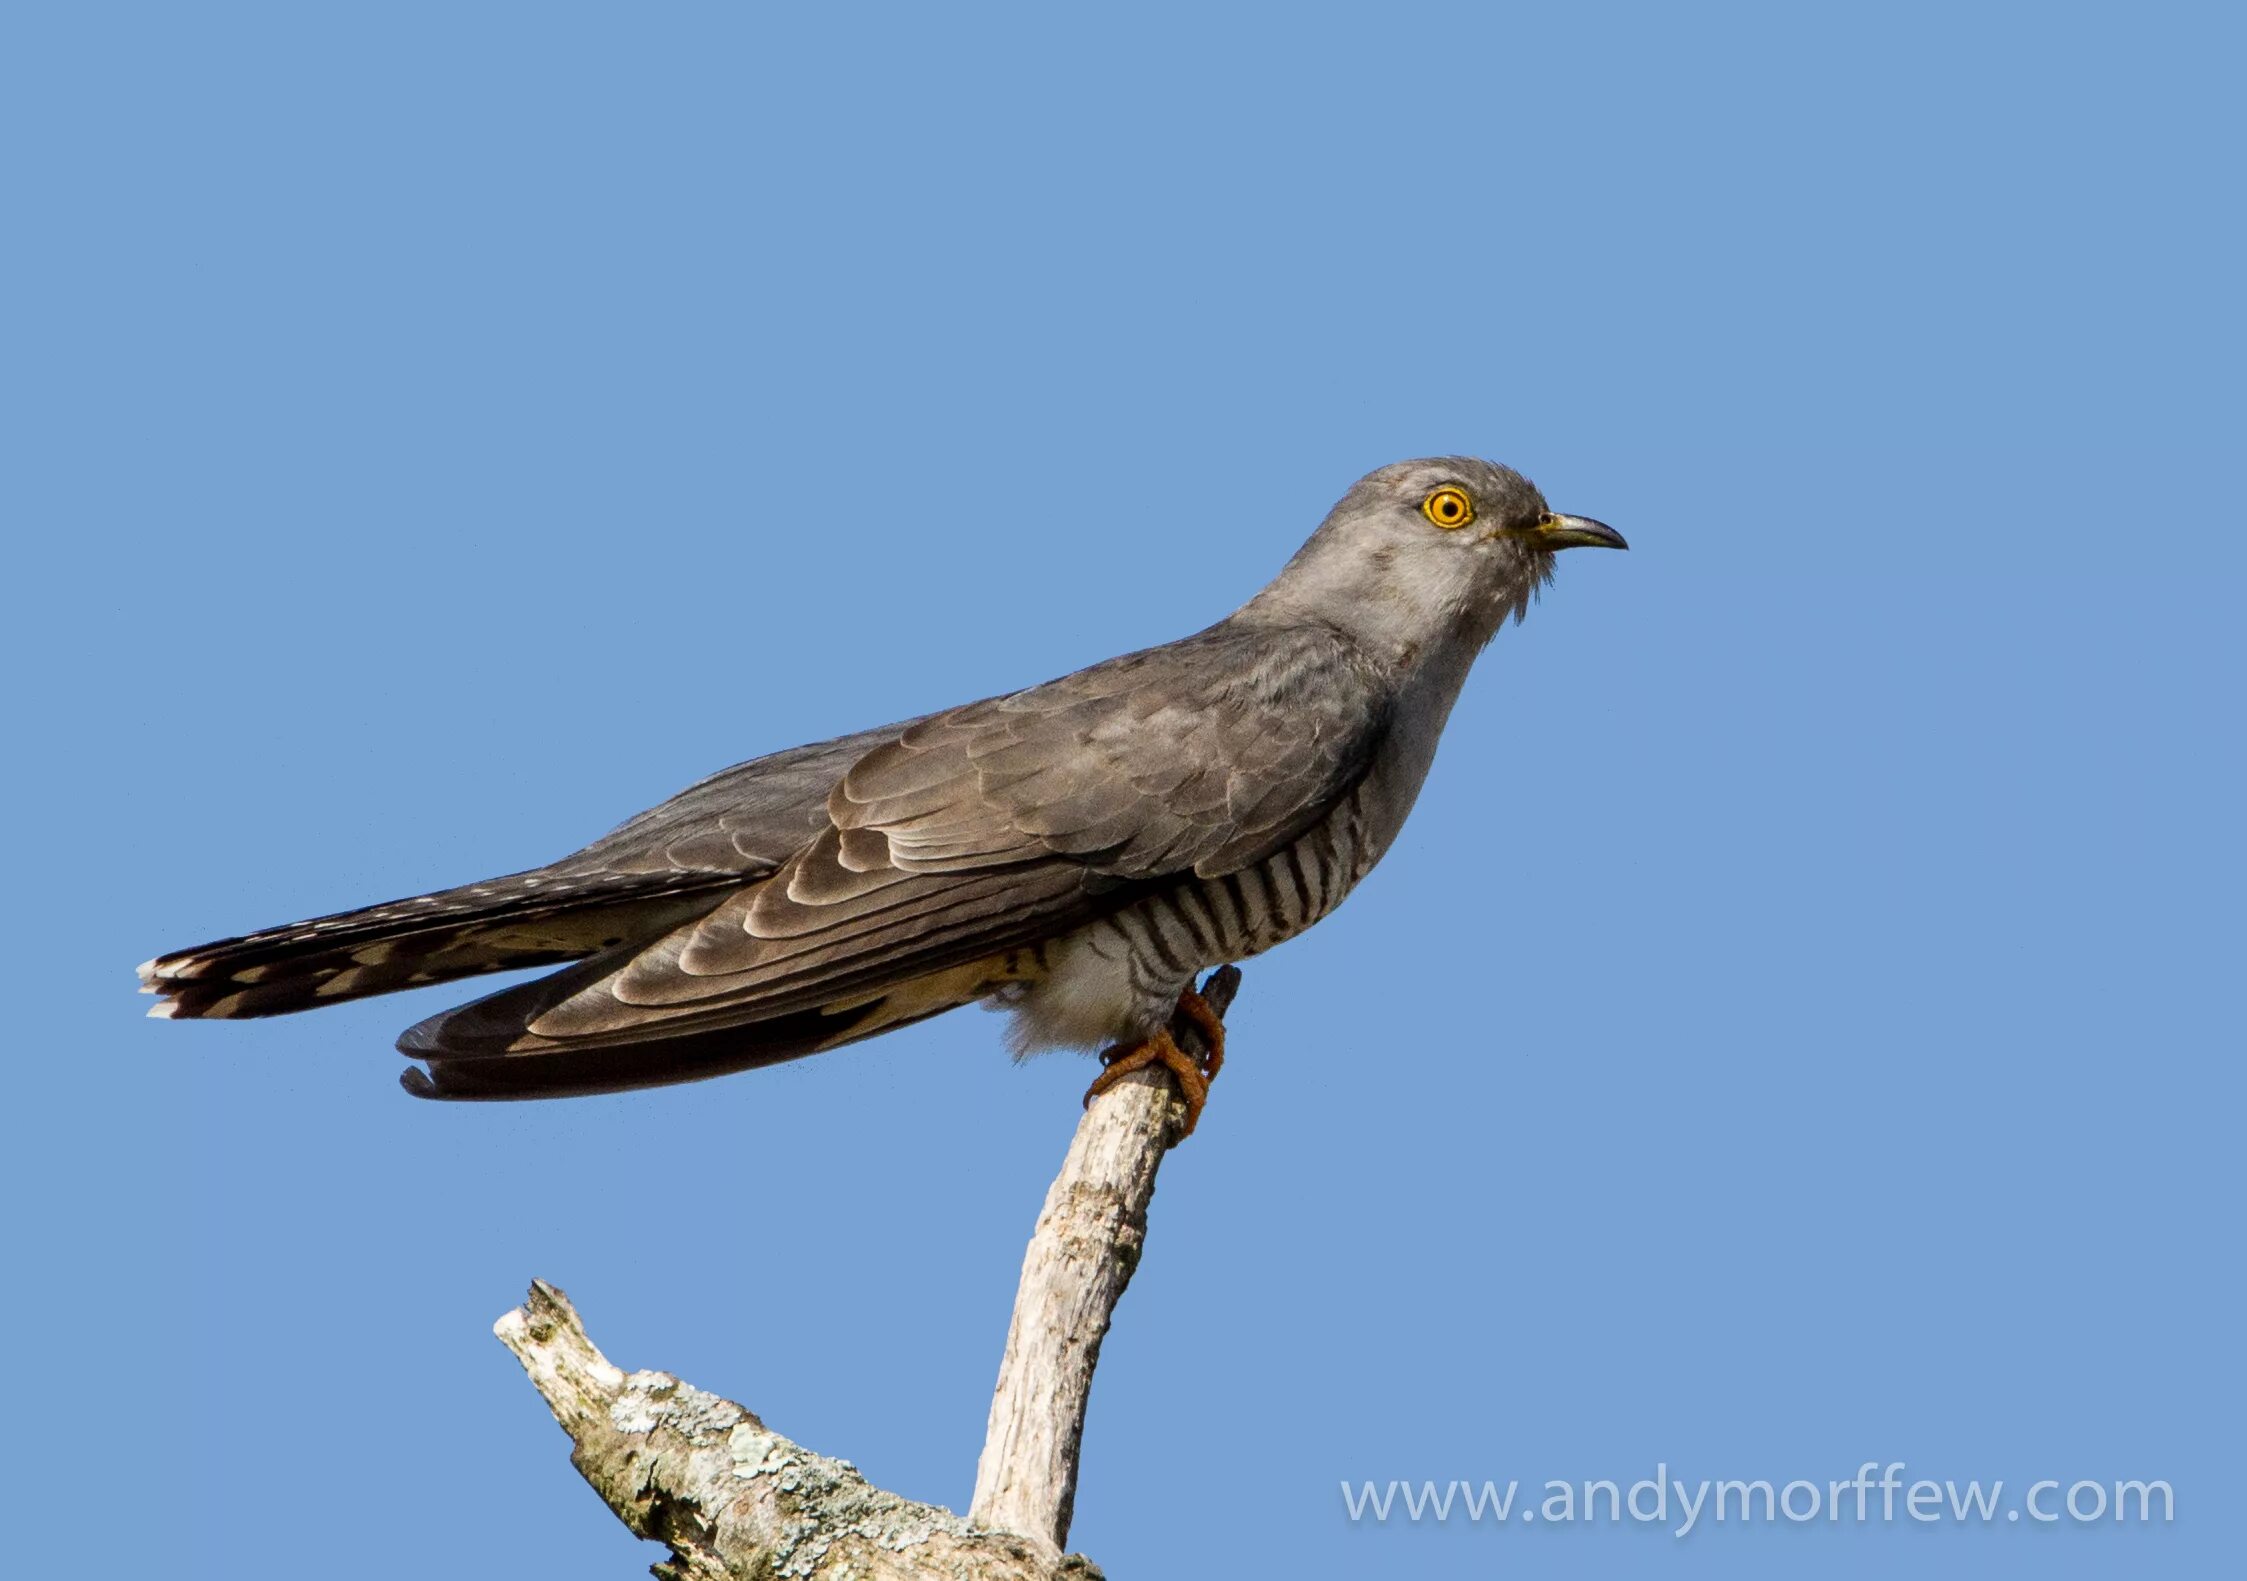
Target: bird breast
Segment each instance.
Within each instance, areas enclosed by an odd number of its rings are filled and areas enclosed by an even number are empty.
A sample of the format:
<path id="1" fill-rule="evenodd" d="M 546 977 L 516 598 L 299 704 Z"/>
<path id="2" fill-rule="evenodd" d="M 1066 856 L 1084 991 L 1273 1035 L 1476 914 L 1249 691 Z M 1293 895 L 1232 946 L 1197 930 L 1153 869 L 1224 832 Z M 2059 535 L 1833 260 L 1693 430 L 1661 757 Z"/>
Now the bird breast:
<path id="1" fill-rule="evenodd" d="M 1208 968 L 1256 955 L 1303 932 L 1331 912 L 1372 868 L 1400 831 L 1432 763 L 1435 747 L 1473 654 L 1438 654 L 1398 699 L 1395 719 L 1367 774 L 1316 825 L 1274 854 L 1241 870 L 1213 877 L 1190 877 L 1029 953 L 1032 961 L 986 1002 L 1015 1013 L 1008 1041 L 1018 1056 L 1049 1048 L 1097 1048 L 1143 1040 L 1168 1021 L 1180 993 Z"/>
<path id="2" fill-rule="evenodd" d="M 1019 1055 L 1054 1047 L 1092 1048 L 1139 1041 L 1166 1022 L 1179 995 L 1203 970 L 1256 955 L 1302 932 L 1333 910 L 1378 859 L 1382 845 L 1369 818 L 1370 786 L 1360 785 L 1308 833 L 1259 863 L 1216 878 L 1189 878 L 1042 947 L 1043 972 L 993 996 L 994 1006 L 1015 1011 L 1009 1041 Z"/>

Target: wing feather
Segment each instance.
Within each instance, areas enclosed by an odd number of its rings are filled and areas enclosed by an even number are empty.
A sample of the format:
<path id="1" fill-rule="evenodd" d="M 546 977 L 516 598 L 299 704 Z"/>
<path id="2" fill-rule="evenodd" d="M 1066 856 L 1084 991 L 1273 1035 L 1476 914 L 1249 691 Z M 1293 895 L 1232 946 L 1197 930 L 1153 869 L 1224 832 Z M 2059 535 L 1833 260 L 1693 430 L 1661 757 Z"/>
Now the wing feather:
<path id="1" fill-rule="evenodd" d="M 459 1041 L 448 1045 L 442 1016 L 409 1034 L 409 1052 L 442 1060 L 650 1042 L 799 1015 L 1049 940 L 1187 875 L 1215 876 L 1254 864 L 1311 826 L 1364 775 L 1389 721 L 1381 679 L 1346 638 L 1328 629 L 1223 626 L 1178 643 L 1128 656 L 1044 685 L 832 744 L 788 772 L 831 774 L 824 806 L 771 875 L 625 958 L 465 1006 Z M 617 833 L 664 857 L 705 849 L 713 826 L 768 852 L 777 833 L 770 813 L 707 806 L 724 776 L 688 794 L 705 798 L 700 818 L 654 810 Z"/>

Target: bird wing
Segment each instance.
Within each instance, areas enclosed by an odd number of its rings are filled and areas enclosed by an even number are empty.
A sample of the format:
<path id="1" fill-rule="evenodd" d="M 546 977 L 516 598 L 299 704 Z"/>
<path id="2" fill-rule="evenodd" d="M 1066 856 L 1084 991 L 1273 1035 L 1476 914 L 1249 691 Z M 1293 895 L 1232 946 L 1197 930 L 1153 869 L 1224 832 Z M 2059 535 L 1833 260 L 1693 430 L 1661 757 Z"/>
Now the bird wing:
<path id="1" fill-rule="evenodd" d="M 401 1040 L 405 1052 L 441 1060 L 579 1050 L 673 1038 L 860 1002 L 891 987 L 1050 939 L 1187 874 L 1214 876 L 1255 863 L 1307 830 L 1363 777 L 1387 722 L 1386 693 L 1356 648 L 1331 628 L 1240 628 L 1222 625 L 1191 639 L 1127 656 L 1028 690 L 964 706 L 879 734 L 833 783 L 817 828 L 769 876 L 653 942 L 434 1018 Z"/>
<path id="2" fill-rule="evenodd" d="M 548 866 L 167 952 L 140 968 L 146 989 L 161 996 L 157 1013 L 179 1019 L 256 1017 L 287 1013 L 472 975 L 564 962 L 648 943 L 717 905 L 726 894 L 770 875 L 827 822 L 823 807 L 830 788 L 849 765 L 917 720 L 768 756 L 721 771 L 585 848 Z"/>
<path id="3" fill-rule="evenodd" d="M 763 756 L 716 772 L 552 865 L 557 871 L 621 874 L 720 871 L 755 877 L 769 874 L 827 825 L 824 801 L 839 777 L 868 752 L 923 722 L 915 719 Z"/>

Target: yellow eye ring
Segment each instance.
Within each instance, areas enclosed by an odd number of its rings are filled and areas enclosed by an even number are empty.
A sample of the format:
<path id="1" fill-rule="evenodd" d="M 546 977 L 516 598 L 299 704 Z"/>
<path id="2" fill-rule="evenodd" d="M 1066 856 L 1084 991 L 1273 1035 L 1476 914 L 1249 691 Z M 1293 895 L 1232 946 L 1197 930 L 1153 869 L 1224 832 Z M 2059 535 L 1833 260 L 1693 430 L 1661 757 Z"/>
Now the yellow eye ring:
<path id="1" fill-rule="evenodd" d="M 1423 515 L 1437 527 L 1448 530 L 1464 527 L 1475 519 L 1474 506 L 1465 491 L 1455 486 L 1445 486 L 1430 493 L 1424 500 L 1421 507 Z"/>

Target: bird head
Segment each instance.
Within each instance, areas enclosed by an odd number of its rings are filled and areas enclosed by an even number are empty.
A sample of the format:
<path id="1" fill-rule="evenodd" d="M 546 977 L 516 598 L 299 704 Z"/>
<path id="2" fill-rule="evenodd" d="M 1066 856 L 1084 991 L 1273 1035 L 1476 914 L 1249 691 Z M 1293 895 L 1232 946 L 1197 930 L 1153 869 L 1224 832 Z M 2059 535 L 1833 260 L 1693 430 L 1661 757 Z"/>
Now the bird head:
<path id="1" fill-rule="evenodd" d="M 1445 457 L 1398 462 L 1369 473 L 1352 487 L 1259 601 L 1271 598 L 1341 625 L 1379 647 L 1413 653 L 1448 635 L 1485 642 L 1510 615 L 1518 619 L 1550 575 L 1558 550 L 1581 546 L 1627 548 L 1622 535 L 1598 521 L 1554 512 L 1534 484 L 1510 468 L 1477 458 Z"/>

